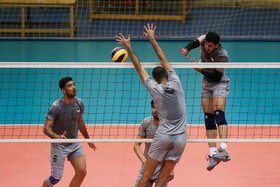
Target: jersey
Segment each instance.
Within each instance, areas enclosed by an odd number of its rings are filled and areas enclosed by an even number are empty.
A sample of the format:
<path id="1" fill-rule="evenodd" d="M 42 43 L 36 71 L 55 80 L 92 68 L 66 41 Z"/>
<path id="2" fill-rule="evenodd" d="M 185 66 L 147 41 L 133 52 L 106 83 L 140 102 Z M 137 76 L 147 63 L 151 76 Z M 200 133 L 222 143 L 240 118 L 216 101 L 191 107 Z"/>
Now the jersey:
<path id="1" fill-rule="evenodd" d="M 203 35 L 199 37 L 199 38 L 201 42 L 200 61 L 201 62 L 207 63 L 216 62 L 228 62 L 228 56 L 227 52 L 223 47 L 221 44 L 219 44 L 220 46 L 212 51 L 211 53 L 207 53 L 204 45 L 205 43 L 205 39 L 206 35 Z M 216 82 L 212 81 L 204 76 L 202 80 L 203 83 L 206 84 L 213 84 Z M 215 73 L 215 69 L 211 68 L 203 68 L 202 70 L 209 73 Z M 228 82 L 229 80 L 229 78 L 224 73 L 221 79 L 221 82 Z M 223 70 L 225 69 L 221 69 L 219 70 Z"/>
<path id="2" fill-rule="evenodd" d="M 160 125 L 155 125 L 153 122 L 153 117 L 147 117 L 149 118 L 145 118 L 142 122 L 139 128 L 138 135 L 139 136 L 143 138 L 152 139 L 153 139 L 156 132 L 159 126 Z M 145 145 L 144 156 L 147 157 L 147 154 L 150 147 L 151 143 L 146 142 Z"/>
<path id="3" fill-rule="evenodd" d="M 168 77 L 168 81 L 166 85 L 158 83 L 149 76 L 145 77 L 145 86 L 151 95 L 153 99 L 155 107 L 157 110 L 160 121 L 159 127 L 158 128 L 157 133 L 164 134 L 173 135 L 180 134 L 186 132 L 186 106 L 184 92 L 180 81 L 178 76 L 174 70 L 169 70 L 166 72 Z"/>
<path id="4" fill-rule="evenodd" d="M 47 118 L 53 121 L 52 129 L 56 134 L 60 135 L 64 133 L 66 130 L 66 135 L 65 135 L 67 139 L 74 139 L 78 138 L 78 117 L 84 113 L 84 103 L 82 99 L 75 97 L 73 103 L 71 104 L 66 104 L 63 100 L 62 98 L 58 99 L 50 106 L 47 115 L 46 113 L 46 118 Z"/>

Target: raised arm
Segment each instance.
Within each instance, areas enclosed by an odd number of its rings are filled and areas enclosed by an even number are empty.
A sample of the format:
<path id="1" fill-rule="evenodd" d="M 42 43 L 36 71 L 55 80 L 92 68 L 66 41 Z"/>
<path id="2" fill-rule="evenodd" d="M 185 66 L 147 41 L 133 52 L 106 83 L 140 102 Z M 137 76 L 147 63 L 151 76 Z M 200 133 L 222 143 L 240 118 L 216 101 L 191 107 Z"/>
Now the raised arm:
<path id="1" fill-rule="evenodd" d="M 182 55 L 186 57 L 187 60 L 189 60 L 188 54 L 190 50 L 191 50 L 200 46 L 201 42 L 201 38 L 199 37 L 189 43 L 188 44 L 185 48 L 180 48 Z"/>
<path id="2" fill-rule="evenodd" d="M 155 38 L 155 34 L 156 26 L 153 26 L 153 24 L 147 24 L 147 28 L 145 25 L 144 27 L 146 31 L 147 32 L 143 34 L 148 38 L 152 45 L 159 59 L 162 66 L 165 70 L 174 70 L 168 61 L 163 51 L 159 45 Z"/>
<path id="3" fill-rule="evenodd" d="M 147 71 L 142 67 L 138 58 L 135 54 L 131 46 L 130 41 L 131 41 L 130 38 L 131 35 L 129 33 L 127 40 L 120 32 L 118 37 L 117 35 L 116 37 L 116 41 L 120 42 L 117 44 L 122 44 L 127 50 L 131 60 L 142 81 L 142 82 L 145 86 L 145 79 L 148 75 Z"/>

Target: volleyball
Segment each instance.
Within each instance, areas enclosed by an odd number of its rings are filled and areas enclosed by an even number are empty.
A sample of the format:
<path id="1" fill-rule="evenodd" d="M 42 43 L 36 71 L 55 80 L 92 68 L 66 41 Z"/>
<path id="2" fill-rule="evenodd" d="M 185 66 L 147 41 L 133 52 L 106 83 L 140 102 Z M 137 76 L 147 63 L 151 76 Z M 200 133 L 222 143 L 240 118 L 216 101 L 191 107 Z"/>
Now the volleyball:
<path id="1" fill-rule="evenodd" d="M 125 49 L 121 47 L 118 47 L 114 48 L 111 52 L 111 57 L 114 62 L 122 62 L 122 63 L 126 61 L 128 56 L 128 54 L 126 50 L 127 49 Z"/>

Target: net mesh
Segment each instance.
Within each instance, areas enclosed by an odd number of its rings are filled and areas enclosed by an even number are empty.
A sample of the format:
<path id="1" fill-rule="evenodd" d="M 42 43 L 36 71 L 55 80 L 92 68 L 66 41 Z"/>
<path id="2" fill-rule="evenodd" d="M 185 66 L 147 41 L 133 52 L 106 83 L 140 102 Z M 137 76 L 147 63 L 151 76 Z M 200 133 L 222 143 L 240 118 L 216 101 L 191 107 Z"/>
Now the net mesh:
<path id="1" fill-rule="evenodd" d="M 98 141 L 126 141 L 137 138 L 138 127 L 143 119 L 152 115 L 150 103 L 152 98 L 143 85 L 137 73 L 130 63 L 121 64 L 103 63 L 0 63 L 0 116 L 1 120 L 0 129 L 0 140 L 5 141 L 36 139 L 46 140 L 50 139 L 43 134 L 43 126 L 49 106 L 57 99 L 63 96 L 58 86 L 58 82 L 62 77 L 72 76 L 77 88 L 77 97 L 83 99 L 85 106 L 84 118 L 90 137 Z M 204 123 L 204 117 L 201 105 L 201 81 L 202 75 L 193 70 L 194 67 L 205 68 L 215 68 L 219 67 L 226 68 L 226 73 L 230 80 L 230 93 L 227 100 L 225 115 L 229 126 L 229 139 L 232 141 L 244 139 L 250 141 L 268 140 L 279 141 L 280 137 L 280 98 L 279 94 L 280 88 L 280 63 L 239 63 L 217 64 L 194 64 L 172 63 L 172 64 L 180 78 L 185 94 L 187 114 L 187 128 L 189 140 L 204 142 L 206 138 Z M 150 75 L 155 63 L 144 63 Z"/>
<path id="2" fill-rule="evenodd" d="M 28 38 L 87 39 L 114 39 L 115 35 L 120 32 L 126 34 L 133 34 L 134 38 L 143 39 L 144 25 L 151 22 L 155 23 L 158 27 L 157 35 L 158 39 L 191 39 L 211 31 L 219 33 L 222 38 L 240 40 L 244 39 L 265 40 L 280 40 L 280 0 L 171 0 L 166 0 L 162 1 L 156 0 L 80 0 L 42 0 L 38 1 L 34 0 L 0 0 L 0 38 Z"/>

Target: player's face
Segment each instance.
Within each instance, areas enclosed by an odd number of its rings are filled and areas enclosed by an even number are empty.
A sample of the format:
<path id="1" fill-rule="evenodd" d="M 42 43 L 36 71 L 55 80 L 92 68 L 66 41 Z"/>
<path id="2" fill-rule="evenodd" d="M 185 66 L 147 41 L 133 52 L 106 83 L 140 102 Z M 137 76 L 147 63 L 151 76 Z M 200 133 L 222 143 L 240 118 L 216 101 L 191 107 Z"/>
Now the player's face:
<path id="1" fill-rule="evenodd" d="M 69 97 L 75 97 L 76 95 L 76 87 L 74 82 L 72 81 L 68 81 L 70 82 L 67 82 L 64 88 L 65 92 L 65 96 L 66 95 Z"/>
<path id="2" fill-rule="evenodd" d="M 158 118 L 158 114 L 156 109 L 154 105 L 152 105 L 152 113 L 154 118 Z"/>
<path id="3" fill-rule="evenodd" d="M 207 53 L 211 53 L 212 51 L 218 47 L 218 43 L 216 46 L 213 42 L 209 42 L 205 41 L 204 46 L 206 50 Z"/>

